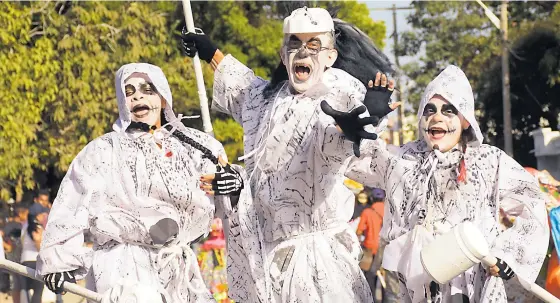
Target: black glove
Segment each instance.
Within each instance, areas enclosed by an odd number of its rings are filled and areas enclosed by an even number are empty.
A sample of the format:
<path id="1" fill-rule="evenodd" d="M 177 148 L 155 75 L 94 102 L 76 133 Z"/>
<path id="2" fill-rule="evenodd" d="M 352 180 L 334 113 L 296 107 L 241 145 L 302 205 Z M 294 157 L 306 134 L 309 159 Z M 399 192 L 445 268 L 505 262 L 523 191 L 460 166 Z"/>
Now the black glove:
<path id="1" fill-rule="evenodd" d="M 198 51 L 199 58 L 209 63 L 210 63 L 213 57 L 217 50 L 217 48 L 211 41 L 208 36 L 201 31 L 196 33 L 188 32 L 185 26 L 181 32 L 182 40 L 182 44 L 186 55 L 190 57 L 194 57 Z"/>
<path id="2" fill-rule="evenodd" d="M 440 285 L 437 282 L 433 281 L 432 281 L 429 286 L 430 296 L 432 302 L 441 302 L 441 300 L 437 300 L 441 297 L 442 297 Z"/>
<path id="3" fill-rule="evenodd" d="M 238 196 L 244 187 L 244 183 L 241 175 L 228 164 L 224 167 L 218 164 L 217 169 L 214 180 L 212 182 L 212 189 L 215 195 L 227 195 Z"/>
<path id="4" fill-rule="evenodd" d="M 388 86 L 383 87 L 381 86 L 373 86 L 372 88 L 368 87 L 363 103 L 367 108 L 370 115 L 371 116 L 382 118 L 389 114 L 392 110 L 389 105 L 390 100 L 392 94 L 394 90 L 389 90 Z"/>
<path id="5" fill-rule="evenodd" d="M 61 273 L 53 273 L 45 275 L 44 278 L 45 284 L 49 290 L 50 290 L 56 294 L 62 294 L 64 291 L 64 284 L 65 282 L 76 283 L 76 280 L 72 272 L 63 272 Z"/>
<path id="6" fill-rule="evenodd" d="M 360 157 L 360 143 L 362 139 L 369 139 L 373 140 L 377 139 L 377 134 L 368 132 L 364 130 L 364 126 L 371 124 L 375 126 L 379 123 L 379 118 L 374 116 L 362 118 L 358 116 L 365 112 L 366 108 L 363 106 L 356 108 L 349 112 L 343 112 L 335 110 L 324 100 L 321 103 L 321 108 L 324 113 L 334 118 L 335 122 L 339 126 L 347 140 L 353 142 L 353 149 L 356 157 Z"/>
<path id="7" fill-rule="evenodd" d="M 502 260 L 498 258 L 496 258 L 498 262 L 497 261 L 496 265 L 500 271 L 498 273 L 501 279 L 507 280 L 511 279 L 515 274 L 512 269 L 507 263 Z"/>

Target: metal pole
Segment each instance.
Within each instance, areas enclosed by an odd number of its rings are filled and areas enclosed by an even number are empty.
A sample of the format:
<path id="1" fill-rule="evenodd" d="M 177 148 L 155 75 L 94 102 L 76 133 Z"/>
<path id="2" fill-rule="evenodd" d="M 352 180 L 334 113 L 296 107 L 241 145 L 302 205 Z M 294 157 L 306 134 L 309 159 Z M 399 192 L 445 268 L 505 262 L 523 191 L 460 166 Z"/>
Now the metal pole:
<path id="1" fill-rule="evenodd" d="M 510 87 L 509 62 L 508 39 L 508 19 L 507 0 L 502 0 L 501 9 L 501 22 L 502 46 L 502 86 L 503 108 L 503 121 L 504 143 L 504 150 L 509 156 L 513 157 L 512 127 L 511 114 Z"/>
<path id="2" fill-rule="evenodd" d="M 395 61 L 396 67 L 400 67 L 398 56 L 398 42 L 397 19 L 397 8 L 395 4 L 392 5 L 393 19 L 393 25 L 394 29 L 393 34 L 394 45 L 393 46 Z M 397 110 L 398 118 L 399 145 L 403 145 L 403 115 L 402 106 L 399 106 Z M 396 77 L 396 87 L 400 89 L 400 84 L 399 77 Z M 398 101 L 401 96 L 401 94 L 397 91 L 394 92 Z"/>
<path id="3" fill-rule="evenodd" d="M 206 93 L 206 89 L 204 83 L 201 62 L 197 53 L 193 59 L 193 62 L 198 92 L 200 101 L 201 115 L 203 123 L 203 130 L 204 132 L 213 136 L 213 132 L 208 105 L 208 99 Z M 185 18 L 187 30 L 194 33 L 195 31 L 194 23 L 192 13 L 191 5 L 189 0 L 182 0 L 183 7 Z"/>
<path id="4" fill-rule="evenodd" d="M 43 280 L 41 276 L 37 274 L 35 270 L 31 268 L 22 265 L 5 259 L 0 259 L 0 268 L 4 269 L 9 271 L 38 281 L 43 282 Z M 89 301 L 97 302 L 101 302 L 103 298 L 102 294 L 97 293 L 92 291 L 77 284 L 73 283 L 64 283 L 63 288 L 64 290 L 77 295 L 85 298 Z"/>

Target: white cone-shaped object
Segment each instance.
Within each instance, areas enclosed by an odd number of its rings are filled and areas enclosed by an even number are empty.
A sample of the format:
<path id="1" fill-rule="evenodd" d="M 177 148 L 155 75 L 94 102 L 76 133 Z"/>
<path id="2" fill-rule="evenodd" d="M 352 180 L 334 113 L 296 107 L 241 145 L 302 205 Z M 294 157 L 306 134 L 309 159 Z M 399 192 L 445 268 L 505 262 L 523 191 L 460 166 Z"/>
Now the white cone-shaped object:
<path id="1" fill-rule="evenodd" d="M 489 250 L 487 242 L 481 232 L 472 223 L 467 221 L 457 225 L 451 230 L 445 234 L 438 237 L 432 242 L 422 249 L 421 254 L 421 258 L 422 264 L 427 273 L 439 284 L 444 284 L 480 262 L 480 260 L 489 254 Z"/>

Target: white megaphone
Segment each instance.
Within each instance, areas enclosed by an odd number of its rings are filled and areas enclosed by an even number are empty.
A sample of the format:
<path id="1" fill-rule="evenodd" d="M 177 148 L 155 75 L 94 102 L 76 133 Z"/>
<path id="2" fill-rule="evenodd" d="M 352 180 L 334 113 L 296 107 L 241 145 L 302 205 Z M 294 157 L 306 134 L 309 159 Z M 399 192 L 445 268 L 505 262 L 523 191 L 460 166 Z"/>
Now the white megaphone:
<path id="1" fill-rule="evenodd" d="M 495 265 L 498 261 L 495 257 L 490 255 L 488 244 L 482 234 L 475 225 L 467 221 L 453 227 L 450 231 L 442 235 L 421 249 L 421 261 L 425 270 L 433 280 L 440 284 L 445 284 L 473 266 L 481 262 L 487 267 Z M 524 288 L 545 302 L 556 302 L 560 303 L 560 300 L 536 284 L 528 281 L 516 274 L 515 277 Z"/>

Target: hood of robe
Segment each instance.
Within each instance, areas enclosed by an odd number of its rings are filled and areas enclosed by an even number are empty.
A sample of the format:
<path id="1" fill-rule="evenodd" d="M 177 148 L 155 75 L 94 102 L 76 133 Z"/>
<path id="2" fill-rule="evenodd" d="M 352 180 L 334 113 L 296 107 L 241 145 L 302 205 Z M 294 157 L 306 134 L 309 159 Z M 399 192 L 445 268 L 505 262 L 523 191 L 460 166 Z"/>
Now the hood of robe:
<path id="1" fill-rule="evenodd" d="M 458 67 L 453 65 L 449 65 L 432 81 L 430 82 L 425 90 L 420 103 L 417 116 L 420 123 L 424 110 L 424 108 L 431 98 L 436 95 L 440 95 L 455 107 L 471 125 L 470 131 L 474 132 L 471 137 L 475 139 L 469 143 L 475 146 L 478 146 L 483 143 L 483 136 L 475 117 L 474 100 L 473 92 L 470 84 L 464 72 Z"/>
<path id="2" fill-rule="evenodd" d="M 173 111 L 172 100 L 172 96 L 169 84 L 162 70 L 157 66 L 146 63 L 131 63 L 122 66 L 116 73 L 115 82 L 115 86 L 118 104 L 119 113 L 119 117 L 113 125 L 113 129 L 117 132 L 124 132 L 131 123 L 131 114 L 126 104 L 126 98 L 124 81 L 131 75 L 134 73 L 142 73 L 147 75 L 156 88 L 158 93 L 166 100 L 166 107 L 162 109 L 167 120 L 172 121 L 176 119 L 176 116 Z"/>

